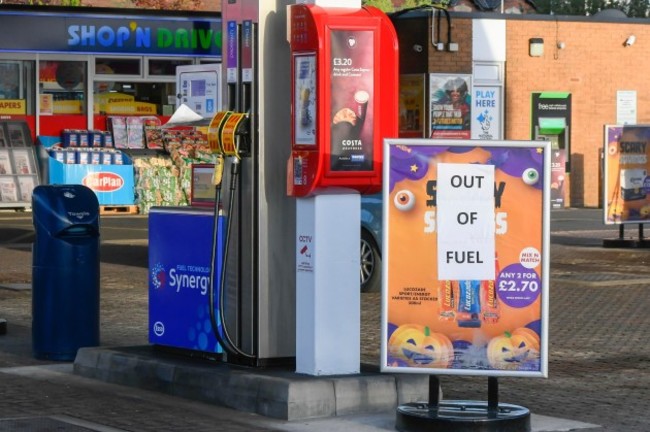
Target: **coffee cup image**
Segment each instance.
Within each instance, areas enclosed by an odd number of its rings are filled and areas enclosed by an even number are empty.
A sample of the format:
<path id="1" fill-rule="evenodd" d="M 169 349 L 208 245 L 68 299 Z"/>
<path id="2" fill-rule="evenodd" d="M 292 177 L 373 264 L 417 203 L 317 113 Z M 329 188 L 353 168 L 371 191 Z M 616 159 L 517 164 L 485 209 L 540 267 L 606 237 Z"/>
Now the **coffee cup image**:
<path id="1" fill-rule="evenodd" d="M 370 96 L 368 92 L 364 90 L 360 90 L 354 93 L 354 98 L 356 105 L 355 114 L 362 123 L 365 119 L 367 107 Z"/>

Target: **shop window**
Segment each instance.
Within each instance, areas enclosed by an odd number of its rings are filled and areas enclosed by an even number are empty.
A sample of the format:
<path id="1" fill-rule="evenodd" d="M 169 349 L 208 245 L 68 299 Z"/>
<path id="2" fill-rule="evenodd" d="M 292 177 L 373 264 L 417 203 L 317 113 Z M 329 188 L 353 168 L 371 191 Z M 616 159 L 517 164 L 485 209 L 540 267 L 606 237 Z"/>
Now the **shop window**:
<path id="1" fill-rule="evenodd" d="M 0 63 L 0 100 L 6 103 L 0 103 L 0 114 L 7 115 L 17 114 L 18 115 L 34 115 L 34 61 L 18 61 L 2 60 Z"/>
<path id="2" fill-rule="evenodd" d="M 176 71 L 176 66 L 191 65 L 193 62 L 189 59 L 148 59 L 148 75 L 151 76 L 161 77 L 164 76 L 171 77 L 175 77 Z"/>
<path id="3" fill-rule="evenodd" d="M 112 75 L 135 76 L 143 76 L 141 58 L 106 58 L 98 57 L 95 61 L 95 75 Z"/>
<path id="4" fill-rule="evenodd" d="M 39 81 L 40 113 L 44 115 L 51 114 L 68 114 L 75 115 L 84 114 L 86 109 L 85 103 L 86 73 L 86 62 L 82 61 L 39 61 Z"/>
<path id="5" fill-rule="evenodd" d="M 0 99 L 19 99 L 21 96 L 22 81 L 21 79 L 20 62 L 17 61 L 13 62 L 0 62 L 0 77 L 1 82 L 0 87 Z"/>
<path id="6" fill-rule="evenodd" d="M 175 83 L 167 82 L 147 82 L 95 81 L 94 89 L 95 114 L 131 114 L 154 115 L 171 115 L 175 98 Z"/>

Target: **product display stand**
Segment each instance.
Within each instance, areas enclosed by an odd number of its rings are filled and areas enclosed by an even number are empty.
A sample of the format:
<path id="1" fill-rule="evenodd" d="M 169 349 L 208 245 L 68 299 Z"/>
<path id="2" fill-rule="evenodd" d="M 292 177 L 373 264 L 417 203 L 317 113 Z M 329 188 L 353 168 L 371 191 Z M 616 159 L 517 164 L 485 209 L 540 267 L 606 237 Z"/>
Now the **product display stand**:
<path id="1" fill-rule="evenodd" d="M 615 248 L 624 247 L 631 247 L 646 248 L 650 247 L 650 241 L 645 239 L 644 238 L 644 230 L 643 225 L 641 222 L 638 226 L 638 239 L 625 239 L 624 232 L 624 224 L 619 224 L 619 237 L 615 239 L 603 239 L 603 247 Z"/>
<path id="2" fill-rule="evenodd" d="M 429 403 L 419 402 L 409 403 L 398 406 L 396 418 L 396 429 L 401 432 L 419 432 L 443 430 L 449 432 L 522 432 L 530 431 L 530 411 L 525 407 L 498 402 L 498 382 L 496 377 L 488 377 L 488 401 L 439 401 L 439 381 L 437 376 L 431 375 L 429 381 Z"/>
<path id="3" fill-rule="evenodd" d="M 31 207 L 31 200 L 32 190 L 39 185 L 38 168 L 29 126 L 21 120 L 0 121 L 0 208 L 27 209 Z"/>

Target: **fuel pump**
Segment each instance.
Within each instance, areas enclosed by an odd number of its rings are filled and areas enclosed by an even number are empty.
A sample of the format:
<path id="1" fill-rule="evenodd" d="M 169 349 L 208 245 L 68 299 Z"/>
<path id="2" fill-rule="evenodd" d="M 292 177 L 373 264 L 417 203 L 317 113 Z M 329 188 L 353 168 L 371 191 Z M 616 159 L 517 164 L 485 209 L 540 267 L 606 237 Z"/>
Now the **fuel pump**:
<path id="1" fill-rule="evenodd" d="M 223 170 L 215 177 L 222 177 L 214 212 L 194 209 L 156 210 L 152 232 L 157 235 L 150 244 L 162 244 L 151 257 L 150 311 L 150 340 L 155 344 L 174 349 L 191 350 L 218 360 L 259 367 L 278 363 L 289 364 L 295 362 L 295 207 L 295 201 L 286 195 L 285 177 L 286 161 L 290 157 L 291 91 L 290 83 L 291 59 L 286 33 L 288 1 L 228 0 L 222 4 L 222 80 L 219 85 L 221 101 L 212 120 L 208 137 L 213 151 L 221 155 Z M 192 281 L 199 279 L 212 289 L 211 294 L 189 287 L 179 287 L 169 272 Z M 205 328 L 208 311 L 215 330 Z M 186 227 L 182 236 L 176 234 L 174 227 Z M 168 281 L 174 281 L 174 289 L 164 289 Z M 178 219 L 185 223 L 174 225 Z"/>
<path id="2" fill-rule="evenodd" d="M 209 134 L 212 149 L 224 157 L 223 181 L 216 192 L 226 224 L 223 248 L 224 252 L 223 267 L 220 275 L 212 268 L 213 289 L 210 297 L 211 319 L 217 337 L 225 352 L 223 359 L 227 362 L 257 366 L 279 363 L 293 363 L 295 354 L 295 261 L 293 240 L 295 233 L 295 204 L 285 193 L 284 178 L 285 162 L 289 155 L 291 89 L 289 85 L 290 65 L 289 45 L 286 40 L 286 7 L 289 3 L 237 0 L 222 3 L 223 41 L 224 110 L 213 117 Z M 220 207 L 215 205 L 215 219 L 219 217 Z M 213 240 L 215 247 L 218 234 L 215 229 Z M 219 311 L 219 318 L 215 313 L 215 302 Z M 258 43 L 262 35 L 264 43 Z"/>
<path id="3" fill-rule="evenodd" d="M 232 206 L 234 205 L 241 158 L 249 154 L 250 146 L 248 120 L 246 114 L 223 111 L 216 114 L 212 120 L 208 129 L 208 139 L 212 150 L 220 156 L 215 167 L 213 182 L 215 186 L 214 218 L 211 253 L 211 264 L 209 297 L 209 310 L 212 329 L 216 338 L 227 354 L 240 358 L 252 360 L 256 358 L 255 353 L 248 353 L 239 348 L 236 342 L 232 339 L 227 322 L 223 320 L 225 313 L 224 282 L 225 271 L 217 275 L 215 262 L 218 252 L 220 235 L 219 230 L 221 218 L 226 218 L 225 247 L 223 251 L 223 261 L 220 268 L 224 267 L 228 262 L 232 223 L 233 219 L 227 217 L 232 211 Z M 230 194 L 229 201 L 230 207 L 224 211 L 221 200 L 221 191 L 223 180 L 224 158 L 232 158 L 230 177 Z M 215 310 L 215 288 L 219 293 L 218 306 L 221 319 L 221 328 L 217 322 Z"/>

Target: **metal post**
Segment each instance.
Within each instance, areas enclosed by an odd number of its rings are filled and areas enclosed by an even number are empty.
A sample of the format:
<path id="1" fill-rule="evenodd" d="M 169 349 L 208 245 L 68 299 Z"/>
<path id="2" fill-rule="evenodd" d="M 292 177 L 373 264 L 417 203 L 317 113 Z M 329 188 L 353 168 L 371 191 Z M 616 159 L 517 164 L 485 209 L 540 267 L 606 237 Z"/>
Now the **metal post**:
<path id="1" fill-rule="evenodd" d="M 492 419 L 497 417 L 498 411 L 499 400 L 498 393 L 498 381 L 497 377 L 488 377 L 488 418 Z"/>
<path id="2" fill-rule="evenodd" d="M 438 377 L 435 375 L 429 375 L 429 396 L 428 398 L 429 402 L 428 404 L 429 414 L 433 416 L 437 416 L 437 414 L 439 403 L 439 390 L 440 386 Z"/>

